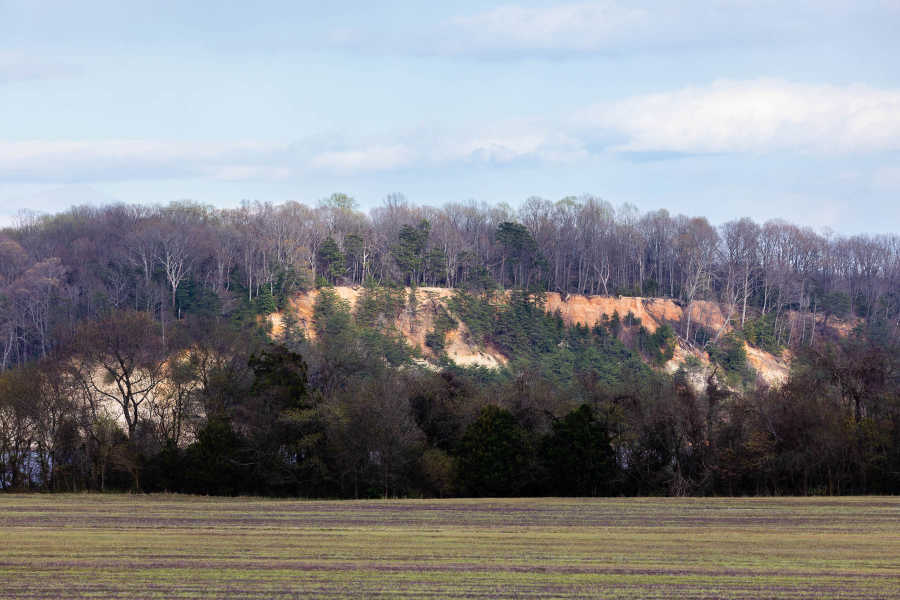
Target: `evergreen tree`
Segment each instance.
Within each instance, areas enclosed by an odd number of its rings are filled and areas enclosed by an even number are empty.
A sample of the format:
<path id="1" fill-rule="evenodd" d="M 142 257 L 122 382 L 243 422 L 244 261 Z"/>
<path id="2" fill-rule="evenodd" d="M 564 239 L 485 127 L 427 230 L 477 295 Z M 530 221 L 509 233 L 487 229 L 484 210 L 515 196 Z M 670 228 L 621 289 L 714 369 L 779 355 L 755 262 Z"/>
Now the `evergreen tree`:
<path id="1" fill-rule="evenodd" d="M 339 246 L 330 235 L 324 241 L 317 254 L 317 258 L 320 264 L 321 270 L 326 280 L 332 283 L 336 282 L 338 278 L 346 275 L 346 256 L 340 250 Z"/>
<path id="2" fill-rule="evenodd" d="M 604 495 L 610 491 L 610 483 L 614 475 L 615 457 L 606 428 L 597 419 L 589 405 L 583 403 L 579 408 L 552 424 L 552 434 L 545 437 L 543 447 L 547 472 L 550 474 L 554 492 L 561 495 L 574 496 L 591 496 Z"/>
<path id="3" fill-rule="evenodd" d="M 185 488 L 185 472 L 186 464 L 184 452 L 170 438 L 157 454 L 153 455 L 146 463 L 142 477 L 144 491 L 157 492 L 183 492 Z"/>
<path id="4" fill-rule="evenodd" d="M 296 310 L 289 301 L 285 306 L 282 315 L 282 323 L 283 329 L 281 339 L 281 343 L 288 349 L 294 352 L 297 352 L 306 339 L 301 327 Z"/>
<path id="5" fill-rule="evenodd" d="M 476 421 L 467 428 L 460 443 L 457 462 L 461 488 L 475 496 L 499 497 L 516 495 L 522 488 L 528 450 L 528 444 L 524 433 L 512 413 L 490 404 L 484 408 Z"/>
<path id="6" fill-rule="evenodd" d="M 504 222 L 497 227 L 496 238 L 504 248 L 504 260 L 512 275 L 514 286 L 528 287 L 524 274 L 524 268 L 530 268 L 532 260 L 538 256 L 538 247 L 536 241 L 525 226 L 518 223 Z"/>
<path id="7" fill-rule="evenodd" d="M 406 285 L 418 281 L 422 272 L 425 268 L 425 251 L 430 234 L 431 224 L 424 219 L 415 227 L 407 224 L 402 226 L 398 235 L 398 242 L 392 246 L 391 252 L 401 273 L 403 273 Z"/>
<path id="8" fill-rule="evenodd" d="M 361 281 L 365 273 L 365 240 L 362 235 L 356 234 L 348 234 L 344 239 L 344 245 L 349 275 L 353 280 L 357 282 Z"/>
<path id="9" fill-rule="evenodd" d="M 445 253 L 439 248 L 433 248 L 428 254 L 426 258 L 426 266 L 425 270 L 433 286 L 445 283 L 447 276 L 447 258 Z"/>
<path id="10" fill-rule="evenodd" d="M 607 326 L 612 337 L 618 339 L 622 331 L 622 327 L 623 327 L 621 318 L 617 310 L 615 310 L 612 315 L 608 322 L 608 326 Z"/>
<path id="11" fill-rule="evenodd" d="M 198 284 L 192 277 L 182 282 L 177 289 L 174 309 L 177 317 L 183 317 L 189 314 L 210 318 L 217 316 L 221 311 L 221 302 L 219 296 L 212 290 Z"/>
<path id="12" fill-rule="evenodd" d="M 269 286 L 267 285 L 262 286 L 258 295 L 256 298 L 256 307 L 258 315 L 268 315 L 277 311 L 277 304 Z"/>
<path id="13" fill-rule="evenodd" d="M 256 376 L 250 392 L 256 395 L 266 395 L 272 397 L 277 405 L 286 408 L 300 409 L 306 407 L 308 395 L 307 378 L 307 366 L 301 355 L 291 351 L 283 346 L 276 346 L 268 350 L 264 350 L 259 357 L 251 356 L 248 364 Z"/>
<path id="14" fill-rule="evenodd" d="M 239 440 L 228 419 L 224 416 L 212 417 L 197 435 L 197 441 L 189 446 L 186 453 L 187 467 L 185 476 L 187 492 L 209 495 L 236 495 L 240 491 L 242 478 L 239 454 Z"/>

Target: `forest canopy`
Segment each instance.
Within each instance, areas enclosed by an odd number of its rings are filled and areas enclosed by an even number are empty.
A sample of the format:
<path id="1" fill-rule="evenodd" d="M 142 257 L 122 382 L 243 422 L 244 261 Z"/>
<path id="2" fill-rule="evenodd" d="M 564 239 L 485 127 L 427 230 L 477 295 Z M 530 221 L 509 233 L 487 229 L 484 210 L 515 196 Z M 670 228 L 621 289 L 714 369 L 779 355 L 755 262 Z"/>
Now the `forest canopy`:
<path id="1" fill-rule="evenodd" d="M 54 216 L 24 212 L 0 234 L 0 490 L 123 490 L 342 497 L 547 494 L 551 495 L 900 493 L 900 353 L 895 342 L 900 313 L 900 236 L 841 236 L 774 220 L 760 225 L 746 218 L 714 226 L 704 218 L 640 211 L 587 196 L 552 201 L 531 197 L 518 209 L 469 201 L 436 207 L 414 205 L 397 193 L 366 213 L 346 194 L 335 194 L 313 205 L 249 203 L 233 210 L 184 201 L 158 206 L 77 207 Z M 547 292 L 668 298 L 685 307 L 688 318 L 650 330 L 633 314 L 609 314 L 595 323 L 568 324 L 544 307 Z M 510 361 L 500 369 L 458 366 L 444 353 L 447 338 L 464 330 L 474 344 L 499 348 Z M 788 348 L 793 359 L 789 380 L 772 388 L 759 382 L 747 365 L 747 345 L 777 354 Z M 427 312 L 431 322 L 423 349 L 411 346 L 395 325 L 401 315 L 413 321 Z M 701 301 L 718 304 L 730 328 L 714 330 L 690 319 L 692 305 Z M 311 335 L 294 312 L 291 297 L 317 288 Z M 674 374 L 663 370 L 678 345 L 710 357 L 707 371 L 686 360 Z M 454 288 L 444 305 L 422 306 L 415 289 Z M 342 285 L 361 289 L 359 302 L 351 307 L 332 288 Z M 277 311 L 284 328 L 273 335 L 267 316 Z"/>

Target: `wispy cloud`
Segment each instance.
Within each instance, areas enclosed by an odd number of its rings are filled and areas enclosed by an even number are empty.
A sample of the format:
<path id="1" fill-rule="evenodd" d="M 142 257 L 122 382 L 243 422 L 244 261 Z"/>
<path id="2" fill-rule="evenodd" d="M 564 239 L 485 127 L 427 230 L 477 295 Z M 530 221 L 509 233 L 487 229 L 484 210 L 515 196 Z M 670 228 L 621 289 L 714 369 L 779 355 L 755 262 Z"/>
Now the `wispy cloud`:
<path id="1" fill-rule="evenodd" d="M 314 155 L 309 162 L 309 166 L 314 170 L 328 171 L 340 174 L 351 175 L 365 174 L 373 172 L 388 171 L 411 166 L 416 162 L 417 158 L 408 146 L 403 144 L 392 144 L 388 145 L 376 144 L 342 150 L 336 150 L 319 153 Z"/>
<path id="2" fill-rule="evenodd" d="M 711 85 L 638 96 L 619 102 L 594 105 L 558 119 L 523 119 L 470 125 L 454 129 L 418 128 L 395 130 L 367 137 L 320 134 L 283 145 L 247 140 L 224 143 L 140 139 L 46 142 L 0 142 L 0 181 L 61 183 L 174 178 L 198 178 L 231 181 L 284 181 L 321 173 L 347 176 L 472 164 L 501 165 L 520 162 L 553 163 L 578 161 L 597 154 L 664 155 L 800 153 L 835 156 L 900 151 L 900 90 L 885 90 L 857 84 L 846 87 L 792 83 L 775 78 L 744 81 L 721 81 Z"/>
<path id="3" fill-rule="evenodd" d="M 491 11 L 472 16 L 455 18 L 440 26 L 437 50 L 447 53 L 468 53 L 484 51 L 537 50 L 562 50 L 585 51 L 601 49 L 622 41 L 638 32 L 644 32 L 653 22 L 653 14 L 644 8 L 608 1 L 601 1 L 539 9 L 504 5 Z"/>
<path id="4" fill-rule="evenodd" d="M 506 5 L 475 14 L 458 16 L 416 31 L 379 32 L 356 29 L 340 29 L 326 34 L 317 41 L 319 46 L 409 54 L 432 54 L 454 56 L 501 56 L 507 58 L 538 56 L 566 57 L 593 53 L 638 51 L 679 47 L 701 47 L 783 43 L 794 44 L 807 37 L 820 38 L 824 30 L 866 25 L 870 35 L 885 29 L 885 24 L 896 20 L 895 0 L 828 0 L 797 0 L 790 2 L 775 0 L 595 0 L 540 8 Z"/>
<path id="5" fill-rule="evenodd" d="M 36 80 L 71 76 L 77 72 L 73 67 L 50 61 L 29 54 L 17 53 L 6 53 L 0 52 L 0 85 L 18 81 Z"/>
<path id="6" fill-rule="evenodd" d="M 48 142 L 40 141 L 0 143 L 0 182 L 84 182 L 197 177 L 228 181 L 283 181 L 319 172 L 350 176 L 404 169 L 475 163 L 503 164 L 519 160 L 560 161 L 584 154 L 581 141 L 559 130 L 526 121 L 512 121 L 488 126 L 472 126 L 463 131 L 424 129 L 396 131 L 369 138 L 348 139 L 344 136 L 321 134 L 287 144 L 271 144 L 247 140 L 230 143 L 208 143 L 172 140 L 125 139 L 121 140 Z"/>
<path id="7" fill-rule="evenodd" d="M 229 180 L 277 175 L 278 161 L 283 160 L 284 147 L 252 141 L 241 141 L 230 143 L 208 143 L 171 140 L 122 139 L 116 140 L 47 142 L 43 141 L 0 142 L 0 181 L 51 182 L 75 182 L 129 180 L 188 177 L 206 177 Z"/>
<path id="8" fill-rule="evenodd" d="M 721 81 L 709 86 L 639 96 L 620 102 L 595 105 L 580 112 L 574 120 L 597 136 L 617 140 L 612 149 L 619 152 L 664 152 L 697 154 L 720 153 L 761 153 L 775 151 L 791 151 L 820 154 L 870 153 L 900 150 L 900 90 L 885 90 L 857 84 L 844 87 L 790 83 L 780 79 L 759 79 L 750 81 Z"/>
<path id="9" fill-rule="evenodd" d="M 326 151 L 314 151 L 307 163 L 309 169 L 347 175 L 362 174 L 381 171 L 420 167 L 427 168 L 458 164 L 488 164 L 499 165 L 522 161 L 559 162 L 587 156 L 582 141 L 560 129 L 536 121 L 511 120 L 506 122 L 487 124 L 476 124 L 454 131 L 431 128 L 400 131 L 380 136 L 374 140 L 348 140 Z"/>

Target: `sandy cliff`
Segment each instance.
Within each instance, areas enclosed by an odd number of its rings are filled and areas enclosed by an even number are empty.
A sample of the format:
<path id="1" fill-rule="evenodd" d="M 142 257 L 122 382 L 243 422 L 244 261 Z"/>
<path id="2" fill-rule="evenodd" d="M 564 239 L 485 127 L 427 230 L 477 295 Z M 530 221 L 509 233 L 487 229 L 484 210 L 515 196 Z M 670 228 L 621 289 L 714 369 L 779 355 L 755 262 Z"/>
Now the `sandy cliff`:
<path id="1" fill-rule="evenodd" d="M 687 307 L 670 299 L 650 298 L 565 295 L 550 292 L 547 296 L 546 310 L 553 312 L 558 310 L 567 324 L 579 323 L 593 325 L 605 315 L 612 315 L 616 310 L 623 319 L 629 311 L 641 319 L 641 323 L 652 332 L 664 323 L 675 324 L 683 321 Z M 414 316 L 405 311 L 397 318 L 396 325 L 410 344 L 420 349 L 425 356 L 433 356 L 425 344 L 425 337 L 432 327 L 432 320 L 437 310 L 444 308 L 453 291 L 447 288 L 417 288 L 418 310 Z M 462 365 L 480 365 L 490 368 L 497 368 L 508 363 L 508 358 L 494 348 L 481 346 L 472 340 L 464 323 L 459 323 L 458 328 L 447 333 L 445 349 L 449 358 Z M 747 347 L 748 362 L 768 384 L 776 384 L 786 379 L 789 368 L 788 357 L 780 358 L 758 349 Z M 691 310 L 692 318 L 714 332 L 727 331 L 726 317 L 718 305 L 712 302 L 696 301 Z M 313 309 L 318 291 L 296 294 L 291 300 L 301 326 L 310 338 L 316 337 L 312 325 Z M 690 356 L 695 356 L 705 367 L 709 363 L 707 355 L 680 342 L 673 358 L 666 366 L 666 371 L 673 372 Z M 358 287 L 336 287 L 334 291 L 354 309 L 363 290 Z M 280 314 L 270 316 L 276 337 L 282 330 L 282 319 Z"/>
<path id="2" fill-rule="evenodd" d="M 617 311 L 623 319 L 629 311 L 642 320 L 643 325 L 652 332 L 663 323 L 681 322 L 686 309 L 670 299 L 654 298 L 564 295 L 556 293 L 548 293 L 546 308 L 551 312 L 559 310 L 567 324 L 581 323 L 592 326 L 605 314 L 609 316 Z M 691 310 L 693 320 L 714 331 L 718 331 L 725 324 L 725 316 L 716 304 L 697 300 Z"/>

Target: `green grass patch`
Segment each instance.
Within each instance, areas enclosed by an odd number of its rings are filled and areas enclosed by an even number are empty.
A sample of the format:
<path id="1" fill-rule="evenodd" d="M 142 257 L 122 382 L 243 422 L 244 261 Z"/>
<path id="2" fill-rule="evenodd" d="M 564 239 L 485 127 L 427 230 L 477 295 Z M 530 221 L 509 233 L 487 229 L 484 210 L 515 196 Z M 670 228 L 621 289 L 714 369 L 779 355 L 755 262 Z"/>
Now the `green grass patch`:
<path id="1" fill-rule="evenodd" d="M 900 598 L 900 500 L 893 498 L 677 499 L 520 499 L 365 501 L 343 502 L 208 498 L 165 495 L 0 496 L 0 598 L 220 598 L 231 597 L 304 598 L 508 598 Z"/>

